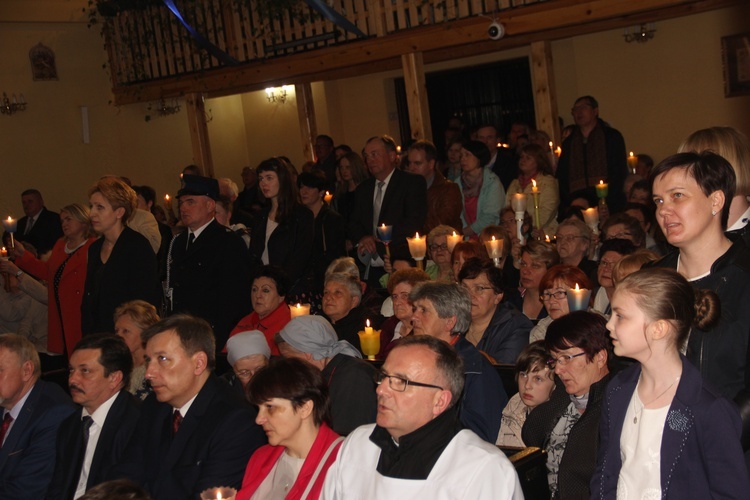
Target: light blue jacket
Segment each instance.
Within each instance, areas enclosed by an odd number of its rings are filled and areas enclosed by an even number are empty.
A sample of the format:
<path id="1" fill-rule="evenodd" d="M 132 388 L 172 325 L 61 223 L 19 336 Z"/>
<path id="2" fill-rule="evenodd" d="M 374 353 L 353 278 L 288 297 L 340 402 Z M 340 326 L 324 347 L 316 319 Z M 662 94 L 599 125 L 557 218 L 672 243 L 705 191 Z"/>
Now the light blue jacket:
<path id="1" fill-rule="evenodd" d="M 481 230 L 490 225 L 498 225 L 500 219 L 499 214 L 501 209 L 505 204 L 505 190 L 500 180 L 490 169 L 485 167 L 483 170 L 483 182 L 478 199 L 477 214 L 477 218 L 470 226 L 475 233 L 479 234 Z M 462 192 L 462 202 L 466 203 L 463 196 L 463 184 L 460 176 L 454 181 L 460 185 Z M 461 212 L 461 219 L 465 228 L 467 224 L 465 209 Z"/>

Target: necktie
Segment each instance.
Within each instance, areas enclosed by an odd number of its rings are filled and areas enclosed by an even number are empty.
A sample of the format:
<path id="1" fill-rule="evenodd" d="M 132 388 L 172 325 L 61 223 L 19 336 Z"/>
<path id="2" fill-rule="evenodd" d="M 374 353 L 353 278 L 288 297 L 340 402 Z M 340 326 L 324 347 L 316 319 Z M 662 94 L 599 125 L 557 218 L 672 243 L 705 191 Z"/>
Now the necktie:
<path id="1" fill-rule="evenodd" d="M 32 217 L 30 217 L 27 222 L 26 227 L 24 233 L 24 235 L 28 235 L 30 232 L 32 228 L 35 221 L 36 220 Z"/>
<path id="2" fill-rule="evenodd" d="M 180 426 L 183 419 L 183 417 L 179 411 L 180 410 L 174 410 L 172 424 L 173 429 L 173 433 L 176 434 Z"/>
<path id="3" fill-rule="evenodd" d="M 383 192 L 383 188 L 385 185 L 385 181 L 378 181 L 376 193 L 373 206 L 373 234 L 376 235 L 377 228 L 379 223 L 379 217 L 381 209 L 382 204 Z"/>
<path id="4" fill-rule="evenodd" d="M 85 455 L 85 453 L 89 438 L 89 434 L 90 428 L 93 424 L 93 420 L 91 416 L 86 416 L 82 418 L 82 446 Z"/>
<path id="5" fill-rule="evenodd" d="M 14 418 L 10 414 L 10 412 L 6 412 L 0 426 L 0 447 L 2 447 L 3 442 L 5 438 L 7 432 Z"/>
<path id="6" fill-rule="evenodd" d="M 188 237 L 187 246 L 186 245 L 186 250 L 189 250 L 191 247 L 195 239 L 195 234 L 191 232 Z"/>
<path id="7" fill-rule="evenodd" d="M 84 416 L 81 420 L 82 429 L 81 434 L 81 447 L 80 452 L 75 463 L 75 469 L 73 477 L 76 479 L 71 485 L 70 497 L 73 497 L 77 488 L 85 458 L 87 446 L 89 438 L 89 430 L 93 423 L 93 420 L 91 416 Z"/>

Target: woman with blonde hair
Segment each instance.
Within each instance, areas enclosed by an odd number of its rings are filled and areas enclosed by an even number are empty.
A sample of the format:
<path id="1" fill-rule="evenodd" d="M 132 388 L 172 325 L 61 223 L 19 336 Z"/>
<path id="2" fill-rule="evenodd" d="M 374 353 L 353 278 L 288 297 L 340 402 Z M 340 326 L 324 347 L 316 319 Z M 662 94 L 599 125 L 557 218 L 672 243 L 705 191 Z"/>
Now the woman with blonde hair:
<path id="1" fill-rule="evenodd" d="M 123 338 L 131 353 L 133 360 L 133 368 L 130 379 L 130 383 L 126 390 L 141 400 L 145 399 L 152 391 L 150 386 L 145 379 L 146 370 L 143 345 L 141 337 L 142 332 L 160 320 L 155 307 L 151 304 L 142 300 L 133 300 L 120 305 L 115 311 L 113 317 L 115 334 Z"/>
<path id="2" fill-rule="evenodd" d="M 137 197 L 135 191 L 118 178 L 108 176 L 100 179 L 89 191 L 92 228 L 100 237 L 88 248 L 88 262 L 82 309 L 82 331 L 84 335 L 114 331 L 113 313 L 118 306 L 127 301 L 139 299 L 144 300 L 158 308 L 161 304 L 162 292 L 158 277 L 156 257 L 147 238 L 126 226 L 137 206 Z"/>
<path id="3" fill-rule="evenodd" d="M 48 283 L 48 326 L 47 347 L 48 353 L 63 354 L 66 358 L 62 362 L 63 367 L 67 360 L 67 356 L 72 352 L 75 345 L 81 338 L 81 306 L 85 283 L 89 247 L 95 240 L 92 231 L 88 208 L 75 202 L 64 207 L 60 212 L 63 236 L 54 246 L 49 259 L 45 262 L 38 259 L 24 249 L 23 244 L 17 241 L 13 253 L 16 265 L 22 270 Z"/>

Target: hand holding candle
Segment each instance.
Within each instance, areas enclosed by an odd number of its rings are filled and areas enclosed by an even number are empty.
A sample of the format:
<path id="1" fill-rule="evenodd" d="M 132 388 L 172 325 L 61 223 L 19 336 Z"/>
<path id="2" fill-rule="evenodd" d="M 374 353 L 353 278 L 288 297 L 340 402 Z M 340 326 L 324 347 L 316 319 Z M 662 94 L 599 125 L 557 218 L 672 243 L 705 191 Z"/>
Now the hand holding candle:
<path id="1" fill-rule="evenodd" d="M 591 295 L 591 290 L 585 289 L 580 289 L 578 283 L 576 283 L 575 288 L 568 289 L 567 294 L 567 299 L 570 312 L 580 311 L 589 309 L 588 308 Z"/>
<path id="2" fill-rule="evenodd" d="M 380 331 L 374 330 L 371 326 L 370 320 L 368 318 L 364 331 L 358 332 L 360 339 L 360 341 L 362 352 L 366 355 L 369 360 L 375 360 L 377 355 L 380 350 Z"/>
<path id="3" fill-rule="evenodd" d="M 377 227 L 377 234 L 381 241 L 385 246 L 386 252 L 386 256 L 390 259 L 391 255 L 390 252 L 389 245 L 392 239 L 392 226 L 384 223 L 381 226 Z"/>
<path id="4" fill-rule="evenodd" d="M 418 267 L 419 269 L 424 270 L 423 260 L 424 260 L 426 253 L 426 238 L 420 237 L 418 231 L 414 238 L 406 237 L 409 248 L 410 253 L 413 259 L 417 261 Z"/>
<path id="5" fill-rule="evenodd" d="M 330 204 L 333 198 L 333 195 L 328 191 L 326 191 L 324 198 L 324 200 L 326 204 Z"/>
<path id="6" fill-rule="evenodd" d="M 627 158 L 627 162 L 628 168 L 630 173 L 635 174 L 638 163 L 638 157 L 633 154 L 632 150 Z"/>
<path id="7" fill-rule="evenodd" d="M 14 234 L 17 230 L 17 221 L 10 216 L 8 216 L 7 220 L 2 221 L 4 228 L 5 232 L 9 233 L 11 237 L 11 248 L 15 248 Z"/>

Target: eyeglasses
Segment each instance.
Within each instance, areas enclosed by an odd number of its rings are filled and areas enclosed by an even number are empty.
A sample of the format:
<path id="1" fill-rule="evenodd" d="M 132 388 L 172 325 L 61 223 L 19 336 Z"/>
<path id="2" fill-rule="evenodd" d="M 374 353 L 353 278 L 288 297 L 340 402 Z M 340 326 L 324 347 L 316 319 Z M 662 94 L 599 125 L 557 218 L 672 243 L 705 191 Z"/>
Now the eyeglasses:
<path id="1" fill-rule="evenodd" d="M 490 286 L 477 285 L 469 286 L 464 284 L 460 285 L 467 290 L 472 294 L 475 295 L 479 295 L 483 294 L 484 291 L 488 290 L 492 290 L 494 289 Z"/>
<path id="2" fill-rule="evenodd" d="M 630 237 L 632 237 L 632 233 L 628 232 L 624 231 L 626 232 L 619 232 L 615 234 L 609 236 L 605 239 L 626 239 Z"/>
<path id="3" fill-rule="evenodd" d="M 544 292 L 540 294 L 540 298 L 543 300 L 549 300 L 552 298 L 559 300 L 561 300 L 567 297 L 567 291 L 557 291 L 555 292 Z"/>
<path id="4" fill-rule="evenodd" d="M 614 261 L 609 261 L 601 260 L 598 265 L 605 268 L 612 268 L 618 262 Z"/>
<path id="5" fill-rule="evenodd" d="M 411 381 L 407 379 L 393 375 L 389 375 L 382 371 L 377 373 L 375 381 L 379 385 L 387 378 L 389 382 L 389 387 L 396 392 L 405 392 L 408 386 L 412 386 L 430 388 L 445 390 L 439 386 Z"/>
<path id="6" fill-rule="evenodd" d="M 577 357 L 582 356 L 586 354 L 585 352 L 583 352 L 573 355 L 567 354 L 558 356 L 557 358 L 553 357 L 548 360 L 547 363 L 552 369 L 558 364 L 562 366 L 566 366 L 573 359 Z"/>
<path id="7" fill-rule="evenodd" d="M 583 238 L 585 239 L 586 238 L 582 236 L 570 235 L 557 235 L 556 238 L 557 243 L 561 242 L 570 243 L 575 241 L 575 240 L 579 238 Z"/>
<path id="8" fill-rule="evenodd" d="M 250 370 L 245 369 L 241 370 L 235 370 L 234 372 L 237 377 L 242 379 L 246 379 L 250 378 L 254 375 L 257 370 Z"/>
<path id="9" fill-rule="evenodd" d="M 439 250 L 447 251 L 448 247 L 447 243 L 443 243 L 445 244 L 436 245 L 438 244 L 433 244 L 428 247 L 431 252 L 435 252 Z"/>

